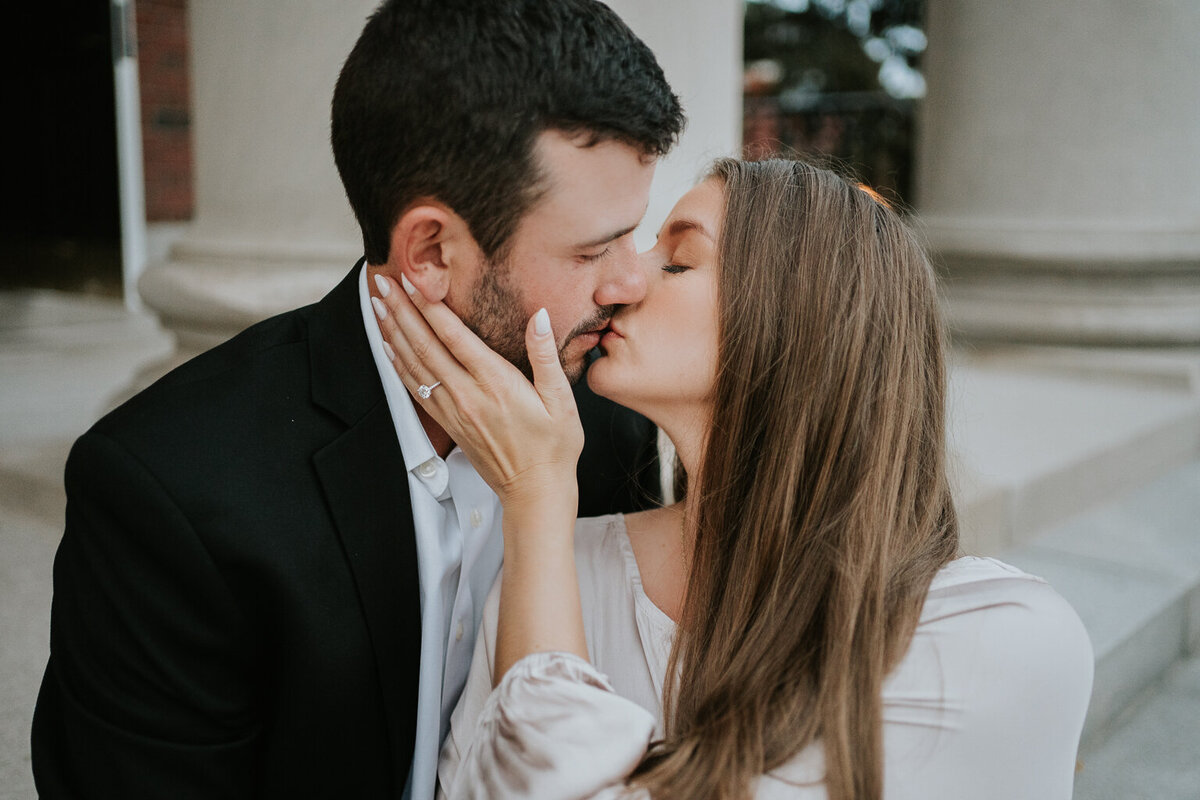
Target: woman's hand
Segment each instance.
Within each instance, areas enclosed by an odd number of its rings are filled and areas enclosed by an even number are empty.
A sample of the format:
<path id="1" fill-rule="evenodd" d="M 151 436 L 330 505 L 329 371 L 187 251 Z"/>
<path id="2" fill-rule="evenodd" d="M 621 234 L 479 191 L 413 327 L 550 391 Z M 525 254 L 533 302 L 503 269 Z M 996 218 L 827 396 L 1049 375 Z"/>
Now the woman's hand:
<path id="1" fill-rule="evenodd" d="M 403 383 L 423 409 L 448 432 L 502 501 L 505 553 L 493 680 L 498 683 L 510 666 L 531 653 L 561 651 L 588 658 L 574 559 L 573 534 L 578 498 L 575 468 L 584 440 L 572 391 L 562 369 L 546 310 L 540 310 L 527 325 L 526 342 L 534 377 L 532 386 L 516 368 L 492 351 L 442 303 L 430 303 L 405 279 L 402 293 L 391 280 L 377 274 L 375 279 L 385 307 L 374 301 L 382 332 L 393 351 L 393 364 Z M 422 393 L 421 387 L 437 387 Z"/>
<path id="2" fill-rule="evenodd" d="M 533 385 L 512 365 L 490 349 L 442 302 L 429 303 L 406 279 L 403 293 L 392 280 L 376 273 L 375 280 L 389 313 L 380 318 L 380 327 L 395 356 L 392 362 L 403 383 L 421 406 L 463 450 L 486 482 L 496 491 L 506 508 L 549 493 L 559 495 L 565 491 L 577 499 L 575 469 L 583 443 L 583 434 L 570 385 L 562 369 L 546 310 L 537 312 L 526 327 L 526 342 L 534 379 Z M 420 396 L 419 387 L 437 385 L 427 397 Z"/>
<path id="3" fill-rule="evenodd" d="M 508 510 L 510 505 L 545 493 L 578 495 L 574 469 L 583 448 L 583 433 L 571 388 L 558 357 L 558 351 L 545 308 L 534 315 L 526 329 L 526 343 L 535 381 L 531 386 L 518 369 L 488 348 L 443 302 L 429 302 L 406 279 L 404 291 L 396 291 L 396 283 L 379 274 L 375 281 L 388 311 L 378 324 L 395 354 L 394 367 L 413 397 L 461 448 Z M 427 397 L 420 397 L 419 387 L 438 384 Z"/>

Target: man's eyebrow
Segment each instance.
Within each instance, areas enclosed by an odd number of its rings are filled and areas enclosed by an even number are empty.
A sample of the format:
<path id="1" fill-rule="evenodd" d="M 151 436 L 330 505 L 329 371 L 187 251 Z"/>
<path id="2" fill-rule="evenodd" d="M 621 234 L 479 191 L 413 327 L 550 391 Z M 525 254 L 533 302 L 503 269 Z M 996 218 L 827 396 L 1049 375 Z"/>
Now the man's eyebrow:
<path id="1" fill-rule="evenodd" d="M 608 244 L 634 231 L 638 225 L 633 225 L 605 236 L 589 242 L 577 244 L 575 249 L 589 249 Z"/>
<path id="2" fill-rule="evenodd" d="M 649 200 L 647 200 L 646 206 L 642 209 L 642 213 L 637 222 L 626 228 L 590 242 L 577 245 L 577 249 L 588 249 L 606 245 L 631 233 L 640 225 L 649 207 Z"/>
<path id="3" fill-rule="evenodd" d="M 684 218 L 673 220 L 665 229 L 666 234 L 673 236 L 678 236 L 689 231 L 694 231 L 704 236 L 715 243 L 714 237 L 700 222 Z M 664 231 L 660 230 L 658 234 L 658 238 L 662 237 Z"/>

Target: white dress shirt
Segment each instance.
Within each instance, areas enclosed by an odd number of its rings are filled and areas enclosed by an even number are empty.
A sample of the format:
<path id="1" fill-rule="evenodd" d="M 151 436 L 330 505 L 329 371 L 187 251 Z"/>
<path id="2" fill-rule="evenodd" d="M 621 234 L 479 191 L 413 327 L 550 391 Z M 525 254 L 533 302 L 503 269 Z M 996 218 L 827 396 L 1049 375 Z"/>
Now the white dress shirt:
<path id="1" fill-rule="evenodd" d="M 448 732 L 452 712 L 466 682 L 485 599 L 498 570 L 502 556 L 501 507 L 495 495 L 456 446 L 445 460 L 437 455 L 418 418 L 410 396 L 383 350 L 383 341 L 367 287 L 367 269 L 364 262 L 359 279 L 360 303 L 366 332 L 404 458 L 415 531 L 421 602 L 420 670 L 415 748 L 404 796 L 405 800 L 428 800 L 433 797 L 439 749 Z"/>

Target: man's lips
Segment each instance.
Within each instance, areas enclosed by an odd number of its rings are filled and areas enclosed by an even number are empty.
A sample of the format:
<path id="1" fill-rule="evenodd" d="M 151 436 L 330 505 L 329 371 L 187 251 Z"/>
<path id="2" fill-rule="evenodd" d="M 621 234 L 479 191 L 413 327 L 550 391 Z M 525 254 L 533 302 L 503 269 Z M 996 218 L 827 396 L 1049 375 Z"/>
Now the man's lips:
<path id="1" fill-rule="evenodd" d="M 579 333 L 574 338 L 583 340 L 589 343 L 593 346 L 606 334 L 610 331 L 610 322 L 606 322 L 605 324 L 596 328 Z"/>

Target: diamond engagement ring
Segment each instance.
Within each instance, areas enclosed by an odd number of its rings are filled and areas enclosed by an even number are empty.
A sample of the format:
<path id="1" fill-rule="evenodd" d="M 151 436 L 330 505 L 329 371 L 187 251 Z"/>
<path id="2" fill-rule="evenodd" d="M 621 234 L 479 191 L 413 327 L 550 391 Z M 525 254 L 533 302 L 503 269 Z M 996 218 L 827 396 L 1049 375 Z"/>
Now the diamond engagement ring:
<path id="1" fill-rule="evenodd" d="M 441 385 L 441 381 L 438 381 L 431 385 L 421 384 L 417 390 L 417 395 L 422 399 L 428 399 L 433 391 L 437 386 Z"/>

